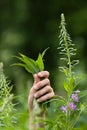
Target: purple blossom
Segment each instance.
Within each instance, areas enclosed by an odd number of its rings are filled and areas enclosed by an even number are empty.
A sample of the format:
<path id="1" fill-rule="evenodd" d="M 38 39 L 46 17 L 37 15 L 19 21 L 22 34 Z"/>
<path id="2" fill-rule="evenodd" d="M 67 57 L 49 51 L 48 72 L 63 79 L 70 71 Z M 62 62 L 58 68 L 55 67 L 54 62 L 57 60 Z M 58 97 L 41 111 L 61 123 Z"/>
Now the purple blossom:
<path id="1" fill-rule="evenodd" d="M 69 103 L 70 110 L 76 110 L 76 105 L 72 102 Z"/>
<path id="2" fill-rule="evenodd" d="M 67 112 L 67 106 L 62 106 L 61 109 L 63 112 Z"/>
<path id="3" fill-rule="evenodd" d="M 75 102 L 79 102 L 78 98 L 78 94 L 72 94 L 71 97 Z"/>

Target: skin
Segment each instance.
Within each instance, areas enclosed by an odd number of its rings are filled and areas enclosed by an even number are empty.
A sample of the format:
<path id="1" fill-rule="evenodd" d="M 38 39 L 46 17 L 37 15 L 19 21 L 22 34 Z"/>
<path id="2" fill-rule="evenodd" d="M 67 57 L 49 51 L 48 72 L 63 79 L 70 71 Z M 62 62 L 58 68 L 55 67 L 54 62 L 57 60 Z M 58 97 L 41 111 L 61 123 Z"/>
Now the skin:
<path id="1" fill-rule="evenodd" d="M 50 84 L 49 76 L 49 72 L 47 71 L 42 71 L 36 74 L 34 74 L 34 82 L 32 88 L 30 90 L 28 100 L 28 104 L 30 116 L 29 114 L 30 118 L 29 126 L 30 130 L 36 130 L 36 128 L 32 123 L 34 116 L 34 99 L 36 99 L 38 103 L 40 103 L 47 100 L 52 98 L 54 96 L 54 92 Z"/>

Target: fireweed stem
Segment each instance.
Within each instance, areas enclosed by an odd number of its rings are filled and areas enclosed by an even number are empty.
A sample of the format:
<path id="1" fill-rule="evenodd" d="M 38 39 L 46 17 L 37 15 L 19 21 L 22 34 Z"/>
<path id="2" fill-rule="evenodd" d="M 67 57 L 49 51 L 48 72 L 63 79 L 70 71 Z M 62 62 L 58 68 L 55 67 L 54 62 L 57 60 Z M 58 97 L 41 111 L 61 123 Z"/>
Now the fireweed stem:
<path id="1" fill-rule="evenodd" d="M 68 62 L 68 74 L 70 75 L 68 75 L 70 78 L 71 80 L 71 59 L 69 50 L 68 45 L 66 38 L 66 34 L 65 33 L 64 40 L 66 51 Z M 70 130 L 69 129 L 70 125 L 69 127 L 70 121 L 70 110 L 67 110 L 66 117 L 66 130 Z M 67 94 L 68 96 L 67 107 L 69 105 L 70 99 L 70 94 L 72 93 L 68 92 Z M 70 81 L 69 83 L 69 88 L 70 86 Z"/>
<path id="2" fill-rule="evenodd" d="M 70 118 L 70 111 L 71 110 L 67 109 L 66 116 L 66 126 L 65 130 L 69 130 L 69 126 Z M 67 107 L 69 106 L 69 102 L 70 98 L 68 96 Z"/>
<path id="3" fill-rule="evenodd" d="M 69 72 L 71 78 L 71 59 L 69 50 L 67 41 L 66 37 L 66 33 L 65 32 L 64 40 L 66 51 L 68 61 L 67 59 L 68 63 L 69 69 Z"/>

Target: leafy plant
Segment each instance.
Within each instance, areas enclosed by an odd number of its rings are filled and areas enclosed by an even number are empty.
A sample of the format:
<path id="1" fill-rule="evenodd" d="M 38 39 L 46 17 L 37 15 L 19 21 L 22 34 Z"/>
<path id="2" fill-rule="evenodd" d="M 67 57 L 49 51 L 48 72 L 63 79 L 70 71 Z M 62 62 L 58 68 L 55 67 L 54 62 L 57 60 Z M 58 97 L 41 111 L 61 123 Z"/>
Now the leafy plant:
<path id="1" fill-rule="evenodd" d="M 17 58 L 21 61 L 23 62 L 21 63 L 16 63 L 12 65 L 16 65 L 24 67 L 29 73 L 34 74 L 39 72 L 43 70 L 44 70 L 43 55 L 44 57 L 45 53 L 48 49 L 48 48 L 44 50 L 42 54 L 40 52 L 37 59 L 38 60 L 33 60 L 33 59 L 28 57 L 23 54 L 19 53 L 20 56 L 16 56 L 16 58 Z"/>
<path id="2" fill-rule="evenodd" d="M 46 125 L 46 130 L 52 129 L 57 130 L 81 130 L 81 128 L 75 128 L 75 126 L 77 122 L 78 121 L 81 114 L 86 107 L 85 103 L 81 102 L 81 98 L 87 95 L 87 90 L 84 91 L 76 90 L 76 88 L 79 83 L 80 80 L 81 82 L 81 76 L 76 76 L 74 71 L 73 69 L 79 62 L 79 60 L 74 60 L 73 56 L 77 54 L 76 53 L 75 45 L 73 44 L 69 34 L 67 33 L 65 20 L 64 15 L 65 14 L 61 14 L 61 18 L 60 29 L 59 42 L 60 40 L 58 49 L 61 51 L 59 52 L 61 56 L 60 60 L 64 61 L 62 62 L 66 64 L 61 67 L 59 67 L 59 70 L 63 72 L 65 76 L 65 78 L 63 84 L 64 89 L 66 92 L 66 97 L 58 96 L 54 97 L 54 99 L 50 100 L 51 105 L 50 108 L 48 108 L 48 112 L 51 111 L 51 113 L 55 117 L 51 117 L 51 119 L 48 113 L 48 117 L 49 118 L 45 121 Z M 53 112 L 51 109 L 53 105 Z M 56 104 L 54 105 L 52 104 Z"/>
<path id="3" fill-rule="evenodd" d="M 4 74 L 3 69 L 3 63 L 0 63 L 0 129 L 5 129 L 6 130 L 8 128 L 13 127 L 16 122 L 15 111 L 14 105 L 12 101 L 13 101 L 14 96 L 15 95 L 11 94 L 12 86 L 10 86 L 10 82 L 7 81 L 7 79 Z"/>

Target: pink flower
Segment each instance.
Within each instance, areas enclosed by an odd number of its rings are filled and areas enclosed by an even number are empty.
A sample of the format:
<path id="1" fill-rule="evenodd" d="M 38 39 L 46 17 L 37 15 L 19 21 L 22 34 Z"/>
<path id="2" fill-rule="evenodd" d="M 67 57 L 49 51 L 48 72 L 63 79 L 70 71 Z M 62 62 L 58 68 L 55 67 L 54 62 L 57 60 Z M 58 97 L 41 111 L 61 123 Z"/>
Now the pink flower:
<path id="1" fill-rule="evenodd" d="M 72 102 L 69 103 L 70 110 L 76 110 L 77 106 L 76 108 L 76 105 Z"/>
<path id="2" fill-rule="evenodd" d="M 71 97 L 75 102 L 79 102 L 78 98 L 78 94 L 72 94 Z"/>
<path id="3" fill-rule="evenodd" d="M 63 112 L 67 112 L 67 106 L 62 106 L 61 109 Z"/>

